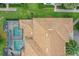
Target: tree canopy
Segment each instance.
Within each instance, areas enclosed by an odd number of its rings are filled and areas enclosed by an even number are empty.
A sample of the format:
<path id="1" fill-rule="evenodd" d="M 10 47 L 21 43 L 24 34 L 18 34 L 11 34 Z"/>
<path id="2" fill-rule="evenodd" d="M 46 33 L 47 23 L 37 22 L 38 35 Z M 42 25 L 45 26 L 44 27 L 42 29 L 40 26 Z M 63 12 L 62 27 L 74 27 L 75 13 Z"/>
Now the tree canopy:
<path id="1" fill-rule="evenodd" d="M 70 41 L 66 43 L 66 55 L 78 55 L 79 49 L 79 47 L 76 41 L 74 40 L 70 40 Z"/>
<path id="2" fill-rule="evenodd" d="M 79 4 L 73 3 L 63 3 L 62 6 L 67 9 L 73 9 Z"/>

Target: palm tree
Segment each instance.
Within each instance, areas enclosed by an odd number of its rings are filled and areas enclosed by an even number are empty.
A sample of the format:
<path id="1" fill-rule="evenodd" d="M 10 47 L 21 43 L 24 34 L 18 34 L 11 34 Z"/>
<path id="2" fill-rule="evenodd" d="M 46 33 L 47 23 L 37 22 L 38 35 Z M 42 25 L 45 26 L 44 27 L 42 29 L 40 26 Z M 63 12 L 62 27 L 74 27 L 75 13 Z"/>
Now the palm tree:
<path id="1" fill-rule="evenodd" d="M 79 49 L 77 42 L 74 40 L 68 40 L 70 41 L 66 43 L 66 55 L 78 55 Z"/>

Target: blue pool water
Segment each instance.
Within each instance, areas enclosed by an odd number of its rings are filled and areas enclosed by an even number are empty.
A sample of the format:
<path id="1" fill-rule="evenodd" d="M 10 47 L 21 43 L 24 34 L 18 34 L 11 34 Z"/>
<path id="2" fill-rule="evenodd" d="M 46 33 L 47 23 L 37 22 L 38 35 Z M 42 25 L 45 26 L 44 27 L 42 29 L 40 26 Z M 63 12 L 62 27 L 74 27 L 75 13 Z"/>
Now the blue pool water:
<path id="1" fill-rule="evenodd" d="M 17 26 L 13 28 L 13 31 L 14 35 L 13 33 L 14 37 L 14 50 L 19 51 L 20 51 L 23 46 L 22 34 L 22 30 L 19 30 L 21 29 Z M 20 38 L 19 39 L 19 37 L 20 37 Z"/>
<path id="2" fill-rule="evenodd" d="M 23 46 L 23 41 L 21 40 L 14 40 L 14 50 L 19 51 L 20 51 Z"/>
<path id="3" fill-rule="evenodd" d="M 14 27 L 13 30 L 14 36 L 19 36 L 23 33 L 22 32 L 18 27 L 18 26 Z"/>

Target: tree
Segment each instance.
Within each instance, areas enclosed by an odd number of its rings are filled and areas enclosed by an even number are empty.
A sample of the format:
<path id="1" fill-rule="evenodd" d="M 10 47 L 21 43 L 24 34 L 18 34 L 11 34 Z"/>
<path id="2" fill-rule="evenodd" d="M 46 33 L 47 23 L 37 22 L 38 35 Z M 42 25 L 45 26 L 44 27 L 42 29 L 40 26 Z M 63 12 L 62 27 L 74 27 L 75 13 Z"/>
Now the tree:
<path id="1" fill-rule="evenodd" d="M 74 40 L 68 40 L 70 41 L 66 43 L 66 55 L 76 55 L 74 54 L 78 55 L 79 49 L 77 42 Z"/>
<path id="2" fill-rule="evenodd" d="M 3 38 L 0 37 L 0 55 L 3 55 L 3 44 L 4 46 Z"/>
<path id="3" fill-rule="evenodd" d="M 79 31 L 79 22 L 74 25 L 74 29 Z"/>
<path id="4" fill-rule="evenodd" d="M 64 3 L 62 4 L 64 8 L 69 9 L 73 9 L 78 5 L 74 3 Z"/>
<path id="5" fill-rule="evenodd" d="M 7 6 L 3 3 L 0 3 L 0 7 L 3 8 Z"/>

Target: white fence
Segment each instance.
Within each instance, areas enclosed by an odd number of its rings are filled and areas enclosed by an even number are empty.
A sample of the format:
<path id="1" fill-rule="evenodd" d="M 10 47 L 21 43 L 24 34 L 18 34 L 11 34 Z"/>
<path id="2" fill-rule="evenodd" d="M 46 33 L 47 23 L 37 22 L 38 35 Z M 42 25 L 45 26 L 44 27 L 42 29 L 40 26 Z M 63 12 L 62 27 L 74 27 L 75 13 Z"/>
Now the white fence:
<path id="1" fill-rule="evenodd" d="M 66 9 L 60 9 L 54 8 L 54 11 L 57 12 L 79 12 L 79 9 L 72 9 L 74 10 Z"/>
<path id="2" fill-rule="evenodd" d="M 75 9 L 63 9 L 57 8 L 57 5 L 54 5 L 54 11 L 57 12 L 79 12 L 79 9 L 73 8 Z"/>
<path id="3" fill-rule="evenodd" d="M 16 11 L 16 8 L 0 8 L 0 11 Z"/>

